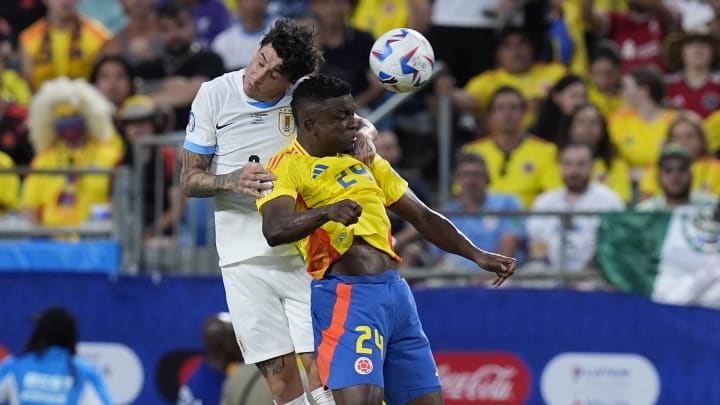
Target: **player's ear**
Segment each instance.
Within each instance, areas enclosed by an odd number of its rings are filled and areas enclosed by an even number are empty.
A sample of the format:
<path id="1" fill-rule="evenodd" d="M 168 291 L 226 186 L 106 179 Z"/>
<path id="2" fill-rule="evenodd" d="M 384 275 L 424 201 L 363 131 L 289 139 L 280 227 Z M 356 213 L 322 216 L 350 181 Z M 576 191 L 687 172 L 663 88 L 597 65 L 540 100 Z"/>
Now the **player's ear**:
<path id="1" fill-rule="evenodd" d="M 313 127 L 315 122 L 314 119 L 310 118 L 306 118 L 302 123 L 303 127 L 306 131 L 311 131 Z"/>

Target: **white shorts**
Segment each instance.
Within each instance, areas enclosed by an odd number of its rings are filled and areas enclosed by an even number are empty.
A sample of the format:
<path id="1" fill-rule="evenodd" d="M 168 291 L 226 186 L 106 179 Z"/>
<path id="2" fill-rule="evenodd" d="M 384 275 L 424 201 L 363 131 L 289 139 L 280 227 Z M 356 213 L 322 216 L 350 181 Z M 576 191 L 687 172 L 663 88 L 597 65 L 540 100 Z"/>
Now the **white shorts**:
<path id="1" fill-rule="evenodd" d="M 273 265 L 240 263 L 222 267 L 221 271 L 228 306 L 233 326 L 245 363 L 252 364 L 290 353 L 306 353 L 315 351 L 310 306 L 310 285 L 312 278 L 306 271 L 304 266 L 293 265 L 292 267 Z"/>

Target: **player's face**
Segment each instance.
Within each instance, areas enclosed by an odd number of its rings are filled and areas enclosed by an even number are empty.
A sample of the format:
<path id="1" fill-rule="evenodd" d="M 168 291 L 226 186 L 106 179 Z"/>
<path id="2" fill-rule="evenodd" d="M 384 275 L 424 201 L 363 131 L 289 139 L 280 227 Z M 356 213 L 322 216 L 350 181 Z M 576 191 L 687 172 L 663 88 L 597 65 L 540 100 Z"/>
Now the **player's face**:
<path id="1" fill-rule="evenodd" d="M 314 0 L 310 2 L 310 9 L 316 17 L 321 25 L 327 27 L 333 27 L 342 26 L 350 13 L 351 5 L 349 0 Z"/>
<path id="2" fill-rule="evenodd" d="M 582 192 L 586 190 L 593 168 L 593 159 L 591 151 L 586 147 L 578 147 L 566 148 L 561 154 L 560 159 L 562 174 L 564 183 L 568 190 L 572 192 Z"/>
<path id="3" fill-rule="evenodd" d="M 78 4 L 78 0 L 44 0 L 49 12 L 63 19 L 71 17 L 76 15 L 77 11 Z"/>
<path id="4" fill-rule="evenodd" d="M 95 83 L 97 88 L 109 101 L 118 106 L 132 93 L 132 85 L 128 73 L 120 63 L 116 62 L 106 62 L 99 68 Z"/>
<path id="5" fill-rule="evenodd" d="M 668 139 L 669 142 L 674 143 L 679 143 L 689 150 L 693 159 L 695 159 L 702 155 L 704 147 L 702 139 L 704 135 L 698 132 L 694 126 L 688 122 L 682 121 L 674 125 L 671 129 Z"/>
<path id="6" fill-rule="evenodd" d="M 239 15 L 243 16 L 243 19 L 248 20 L 253 20 L 263 18 L 267 11 L 268 5 L 268 0 L 238 0 L 237 4 L 237 8 Z"/>
<path id="7" fill-rule="evenodd" d="M 195 36 L 195 28 L 189 12 L 183 12 L 176 18 L 163 17 L 159 19 L 159 33 L 166 52 L 172 55 L 180 55 L 184 53 L 190 48 Z"/>
<path id="8" fill-rule="evenodd" d="M 569 130 L 570 140 L 587 143 L 591 145 L 597 146 L 603 136 L 602 117 L 596 109 L 588 106 L 577 112 L 573 118 Z"/>
<path id="9" fill-rule="evenodd" d="M 642 89 L 638 85 L 632 76 L 628 75 L 624 75 L 622 81 L 622 94 L 624 98 L 627 105 L 631 107 L 636 107 L 640 103 L 643 98 Z"/>
<path id="10" fill-rule="evenodd" d="M 323 156 L 330 156 L 341 153 L 349 154 L 353 152 L 358 129 L 359 127 L 358 122 L 355 116 L 356 106 L 353 97 L 349 95 L 339 97 L 331 98 L 315 108 L 312 115 L 313 127 L 314 133 Z"/>
<path id="11" fill-rule="evenodd" d="M 489 181 L 487 171 L 484 165 L 473 162 L 466 162 L 461 164 L 456 168 L 455 178 L 461 190 L 463 196 L 470 199 L 475 199 L 482 198 L 485 194 Z"/>
<path id="12" fill-rule="evenodd" d="M 490 116 L 490 123 L 493 130 L 498 133 L 513 133 L 518 131 L 521 127 L 523 118 L 525 111 L 521 99 L 515 93 L 504 93 L 499 95 L 495 98 L 491 107 Z"/>
<path id="13" fill-rule="evenodd" d="M 672 198 L 681 198 L 687 196 L 690 190 L 692 179 L 690 168 L 683 159 L 677 158 L 667 158 L 660 167 L 659 180 L 662 188 L 667 197 Z"/>
<path id="14" fill-rule="evenodd" d="M 257 100 L 269 102 L 273 102 L 283 95 L 292 84 L 287 77 L 280 73 L 278 69 L 282 66 L 283 61 L 274 49 L 272 45 L 268 44 L 259 49 L 250 62 L 246 69 L 243 79 L 243 88 L 245 93 L 250 97 Z"/>
<path id="15" fill-rule="evenodd" d="M 591 80 L 600 91 L 608 93 L 612 93 L 616 92 L 621 79 L 620 68 L 612 63 L 609 59 L 599 59 L 591 64 L 590 68 Z"/>
<path id="16" fill-rule="evenodd" d="M 706 69 L 710 69 L 712 61 L 713 47 L 708 43 L 701 40 L 695 40 L 685 44 L 682 48 L 682 59 L 684 67 L 692 67 Z"/>
<path id="17" fill-rule="evenodd" d="M 498 49 L 497 57 L 499 66 L 511 73 L 522 73 L 530 69 L 532 65 L 533 51 L 532 47 L 528 40 L 523 35 L 513 34 L 504 39 Z"/>
<path id="18" fill-rule="evenodd" d="M 579 106 L 587 102 L 587 90 L 584 83 L 576 83 L 571 85 L 570 85 L 557 93 L 554 97 L 554 101 L 565 116 L 569 115 Z"/>

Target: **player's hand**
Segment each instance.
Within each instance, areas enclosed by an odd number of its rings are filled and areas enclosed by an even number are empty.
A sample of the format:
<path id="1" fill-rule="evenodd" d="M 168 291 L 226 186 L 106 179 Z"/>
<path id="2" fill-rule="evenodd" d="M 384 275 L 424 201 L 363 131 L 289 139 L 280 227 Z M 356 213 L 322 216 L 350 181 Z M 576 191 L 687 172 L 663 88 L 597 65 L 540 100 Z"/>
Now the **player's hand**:
<path id="1" fill-rule="evenodd" d="M 368 120 L 357 115 L 355 116 L 358 121 L 358 127 L 353 156 L 371 168 L 375 158 L 376 152 L 374 141 L 379 137 L 378 132 L 374 125 Z"/>
<path id="2" fill-rule="evenodd" d="M 274 174 L 268 171 L 259 163 L 249 162 L 241 169 L 225 175 L 216 176 L 216 188 L 228 191 L 249 195 L 258 198 L 263 196 L 273 188 L 272 181 L 278 179 Z"/>
<path id="3" fill-rule="evenodd" d="M 333 204 L 326 206 L 328 218 L 333 221 L 338 222 L 346 226 L 357 223 L 362 212 L 362 206 L 353 200 L 345 199 Z"/>
<path id="4" fill-rule="evenodd" d="M 491 285 L 494 287 L 498 287 L 502 285 L 506 279 L 513 275 L 517 265 L 517 262 L 515 258 L 505 256 L 490 252 L 482 251 L 474 258 L 475 263 L 481 268 L 494 273 L 498 276 L 496 278 Z"/>

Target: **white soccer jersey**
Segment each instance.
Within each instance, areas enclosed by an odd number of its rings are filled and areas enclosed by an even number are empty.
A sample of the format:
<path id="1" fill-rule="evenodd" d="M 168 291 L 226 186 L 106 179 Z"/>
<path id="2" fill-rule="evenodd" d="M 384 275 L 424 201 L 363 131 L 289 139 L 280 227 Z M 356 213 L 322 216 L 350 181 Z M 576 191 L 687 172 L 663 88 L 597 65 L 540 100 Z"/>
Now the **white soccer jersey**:
<path id="1" fill-rule="evenodd" d="M 251 99 L 244 93 L 242 82 L 245 69 L 229 73 L 202 84 L 192 104 L 186 132 L 184 148 L 194 153 L 214 155 L 211 170 L 215 174 L 226 174 L 242 168 L 248 161 L 250 155 L 259 155 L 261 164 L 266 164 L 273 156 L 286 148 L 296 137 L 295 125 L 290 106 L 292 89 L 275 102 L 269 103 Z M 295 262 L 300 255 L 292 244 L 270 248 L 261 231 L 262 221 L 255 204 L 255 198 L 244 194 L 221 192 L 214 197 L 216 244 L 221 266 L 227 265 L 261 257 L 263 262 L 281 264 Z"/>

